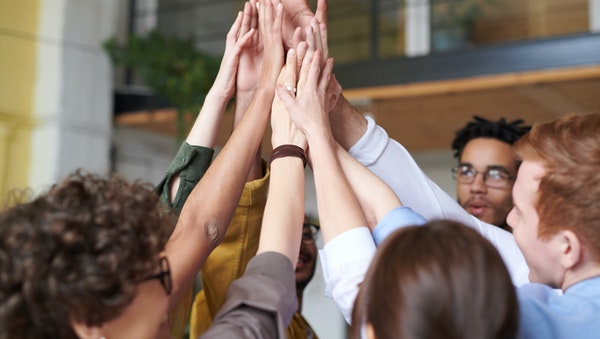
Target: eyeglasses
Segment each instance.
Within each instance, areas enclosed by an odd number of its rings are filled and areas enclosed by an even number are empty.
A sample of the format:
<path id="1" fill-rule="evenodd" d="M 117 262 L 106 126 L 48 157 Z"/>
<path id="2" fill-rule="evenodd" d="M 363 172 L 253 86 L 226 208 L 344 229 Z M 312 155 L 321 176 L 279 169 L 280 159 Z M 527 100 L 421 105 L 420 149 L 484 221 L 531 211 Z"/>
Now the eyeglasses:
<path id="1" fill-rule="evenodd" d="M 141 282 L 147 281 L 155 279 L 158 279 L 165 290 L 166 294 L 170 294 L 172 289 L 172 281 L 170 267 L 169 262 L 166 256 L 160 258 L 159 264 L 160 268 L 160 272 L 156 274 L 150 276 L 141 280 Z"/>
<path id="2" fill-rule="evenodd" d="M 496 188 L 505 188 L 509 186 L 514 177 L 509 174 L 508 171 L 501 167 L 492 166 L 487 168 L 485 172 L 482 172 L 484 184 L 489 187 Z M 482 173 L 476 170 L 470 165 L 463 164 L 458 166 L 459 167 L 452 168 L 453 178 L 462 184 L 469 184 L 473 183 L 478 173 Z"/>
<path id="3" fill-rule="evenodd" d="M 302 243 L 309 245 L 313 245 L 315 243 L 315 239 L 319 229 L 316 225 L 308 223 L 304 223 L 303 225 L 302 238 Z"/>

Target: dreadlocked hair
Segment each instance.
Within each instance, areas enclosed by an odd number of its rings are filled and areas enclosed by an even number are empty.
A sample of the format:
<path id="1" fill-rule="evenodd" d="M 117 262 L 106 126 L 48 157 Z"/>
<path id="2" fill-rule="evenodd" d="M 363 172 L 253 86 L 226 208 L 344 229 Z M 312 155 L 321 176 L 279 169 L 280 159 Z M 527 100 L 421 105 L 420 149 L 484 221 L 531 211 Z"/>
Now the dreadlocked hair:
<path id="1" fill-rule="evenodd" d="M 508 123 L 505 118 L 501 118 L 497 121 L 493 121 L 477 116 L 473 116 L 474 120 L 467 123 L 466 126 L 456 132 L 451 146 L 455 157 L 459 159 L 465 146 L 470 140 L 477 138 L 493 138 L 511 145 L 530 130 L 532 126 L 526 125 L 521 125 L 525 121 L 522 119 L 518 119 Z"/>

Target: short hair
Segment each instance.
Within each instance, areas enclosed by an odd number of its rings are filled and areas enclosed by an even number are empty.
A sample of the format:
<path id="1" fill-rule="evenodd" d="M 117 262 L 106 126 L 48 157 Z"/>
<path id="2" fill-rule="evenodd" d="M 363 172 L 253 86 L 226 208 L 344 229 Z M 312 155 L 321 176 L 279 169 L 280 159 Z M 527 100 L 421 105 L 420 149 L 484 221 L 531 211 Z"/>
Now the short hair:
<path id="1" fill-rule="evenodd" d="M 521 125 L 525 121 L 521 119 L 518 119 L 511 122 L 506 122 L 505 118 L 501 118 L 497 121 L 493 121 L 477 116 L 473 116 L 474 121 L 469 122 L 455 133 L 455 137 L 451 145 L 455 157 L 459 160 L 462 155 L 463 150 L 467 143 L 473 139 L 478 138 L 492 138 L 508 144 L 513 145 L 516 141 L 530 130 L 532 126 L 526 125 Z"/>
<path id="2" fill-rule="evenodd" d="M 514 147 L 517 155 L 521 160 L 540 161 L 546 170 L 539 184 L 536 205 L 536 210 L 539 216 L 539 224 L 538 235 L 542 238 L 547 238 L 563 229 L 572 229 L 587 246 L 591 254 L 596 260 L 600 259 L 600 205 L 600 134 L 600 113 L 591 113 L 583 115 L 569 115 L 550 122 L 534 126 L 530 133 L 516 143 Z"/>
<path id="3" fill-rule="evenodd" d="M 134 298 L 140 279 L 156 271 L 159 257 L 168 239 L 174 219 L 166 213 L 151 185 L 140 182 L 130 183 L 119 177 L 106 178 L 77 171 L 32 201 L 14 206 L 0 213 L 0 338 L 77 338 L 70 324 L 70 319 L 89 325 L 99 325 L 116 317 Z"/>
<path id="4" fill-rule="evenodd" d="M 515 338 L 518 330 L 518 304 L 514 287 L 507 269 L 495 247 L 475 231 L 457 222 L 442 220 L 433 220 L 422 226 L 414 226 L 401 229 L 389 235 L 379 248 L 360 288 L 353 312 L 353 338 L 359 338 L 362 324 L 371 324 L 377 338 L 421 339 L 444 338 L 455 339 L 471 338 L 486 339 Z"/>

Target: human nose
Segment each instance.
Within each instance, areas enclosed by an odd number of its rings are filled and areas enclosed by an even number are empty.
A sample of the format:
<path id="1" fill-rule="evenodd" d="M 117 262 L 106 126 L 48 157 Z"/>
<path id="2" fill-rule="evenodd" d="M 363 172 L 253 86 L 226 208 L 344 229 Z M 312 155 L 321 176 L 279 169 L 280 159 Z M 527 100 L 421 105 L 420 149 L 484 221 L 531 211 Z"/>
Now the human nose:
<path id="1" fill-rule="evenodd" d="M 470 188 L 471 192 L 476 193 L 484 193 L 487 191 L 487 187 L 485 183 L 485 178 L 483 173 L 477 172 L 474 177 L 472 183 L 470 184 Z"/>

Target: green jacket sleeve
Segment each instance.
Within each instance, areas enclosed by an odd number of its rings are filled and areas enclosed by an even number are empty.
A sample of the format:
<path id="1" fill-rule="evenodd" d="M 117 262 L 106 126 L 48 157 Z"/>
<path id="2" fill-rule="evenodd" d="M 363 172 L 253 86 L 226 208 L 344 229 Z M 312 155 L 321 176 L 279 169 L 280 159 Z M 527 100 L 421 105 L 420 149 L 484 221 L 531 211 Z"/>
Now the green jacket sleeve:
<path id="1" fill-rule="evenodd" d="M 187 142 L 183 142 L 177 154 L 167 170 L 165 175 L 156 188 L 163 202 L 170 209 L 179 215 L 183 206 L 189 195 L 195 186 L 200 180 L 211 164 L 214 150 L 206 147 L 189 145 Z M 172 201 L 170 194 L 170 187 L 172 182 L 178 174 L 180 178 L 178 192 Z"/>

